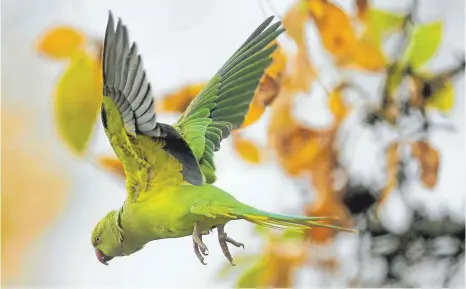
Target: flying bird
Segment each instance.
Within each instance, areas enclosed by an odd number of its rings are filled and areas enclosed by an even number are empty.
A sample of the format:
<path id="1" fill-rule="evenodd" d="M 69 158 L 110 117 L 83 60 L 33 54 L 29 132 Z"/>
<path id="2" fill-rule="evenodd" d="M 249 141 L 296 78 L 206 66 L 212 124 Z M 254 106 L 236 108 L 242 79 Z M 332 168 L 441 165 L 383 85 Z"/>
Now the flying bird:
<path id="1" fill-rule="evenodd" d="M 128 256 L 140 250 L 148 243 L 155 240 L 191 236 L 195 254 L 202 264 L 206 264 L 203 257 L 210 253 L 201 238 L 216 228 L 218 235 L 218 241 L 225 256 L 233 266 L 234 262 L 227 244 L 244 248 L 243 244 L 231 238 L 225 231 L 225 226 L 229 221 L 242 220 L 269 227 L 305 229 L 315 227 L 325 227 L 330 229 L 350 231 L 354 230 L 320 222 L 333 217 L 311 217 L 282 215 L 261 210 L 241 202 L 230 194 L 213 185 L 216 179 L 214 159 L 214 152 L 219 150 L 221 141 L 229 136 L 232 130 L 240 127 L 265 70 L 272 62 L 271 54 L 277 47 L 270 43 L 284 31 L 280 22 L 270 25 L 274 16 L 266 19 L 247 39 L 215 74 L 199 94 L 195 97 L 176 123 L 169 125 L 157 121 L 151 87 L 136 42 L 130 43 L 127 28 L 119 17 L 115 30 L 115 21 L 110 10 L 105 34 L 102 59 L 103 81 L 103 98 L 101 110 L 101 118 L 105 132 L 115 153 L 125 169 L 127 197 L 119 209 L 108 212 L 97 224 L 93 230 L 91 240 L 98 260 L 106 266 L 113 257 Z"/>

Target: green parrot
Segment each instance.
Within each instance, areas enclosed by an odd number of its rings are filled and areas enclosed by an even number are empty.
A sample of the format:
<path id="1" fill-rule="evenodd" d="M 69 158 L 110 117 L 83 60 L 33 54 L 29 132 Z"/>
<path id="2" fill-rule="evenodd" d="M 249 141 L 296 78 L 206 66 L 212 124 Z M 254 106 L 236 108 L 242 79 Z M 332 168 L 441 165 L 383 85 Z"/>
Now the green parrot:
<path id="1" fill-rule="evenodd" d="M 215 151 L 219 150 L 221 141 L 229 136 L 230 132 L 241 125 L 264 71 L 272 62 L 271 54 L 277 47 L 270 43 L 284 31 L 279 22 L 269 26 L 274 16 L 266 19 L 250 36 L 217 72 L 200 93 L 196 96 L 176 123 L 172 125 L 157 122 L 151 88 L 136 43 L 129 44 L 127 28 L 119 18 L 115 31 L 113 15 L 110 10 L 105 34 L 102 60 L 103 80 L 103 101 L 101 109 L 101 117 L 105 132 L 115 153 L 122 163 L 126 174 L 127 198 L 119 209 L 111 211 L 100 220 L 93 230 L 91 240 L 98 260 L 105 265 L 114 257 L 130 255 L 140 250 L 149 242 L 160 239 L 192 236 L 194 252 L 201 263 L 205 265 L 204 256 L 208 255 L 208 249 L 202 240 L 202 236 L 208 234 L 216 227 L 220 245 L 226 258 L 234 265 L 227 243 L 244 249 L 244 245 L 230 238 L 225 232 L 225 224 L 233 220 L 244 220 L 267 227 L 304 229 L 315 227 L 325 227 L 331 229 L 350 231 L 354 230 L 319 222 L 335 218 L 329 217 L 310 217 L 281 215 L 260 210 L 241 202 L 228 193 L 213 185 L 216 179 L 213 157 Z"/>

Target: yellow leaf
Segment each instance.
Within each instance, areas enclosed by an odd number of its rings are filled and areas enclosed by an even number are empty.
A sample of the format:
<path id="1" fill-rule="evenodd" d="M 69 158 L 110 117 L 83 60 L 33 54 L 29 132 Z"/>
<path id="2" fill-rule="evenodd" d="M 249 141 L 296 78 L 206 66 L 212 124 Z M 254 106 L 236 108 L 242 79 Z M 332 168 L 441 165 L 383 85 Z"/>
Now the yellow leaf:
<path id="1" fill-rule="evenodd" d="M 195 98 L 200 91 L 202 90 L 206 83 L 196 83 L 194 84 L 187 85 L 165 96 L 160 100 L 156 102 L 156 110 L 160 111 L 175 112 L 184 112 L 187 107 L 191 101 L 191 100 Z"/>
<path id="2" fill-rule="evenodd" d="M 233 134 L 233 140 L 234 148 L 239 155 L 245 160 L 251 163 L 256 164 L 260 163 L 261 161 L 261 153 L 259 147 L 251 141 L 241 138 L 239 134 L 235 131 Z"/>
<path id="3" fill-rule="evenodd" d="M 96 122 L 101 104 L 102 92 L 102 85 L 100 75 L 100 64 L 94 58 L 81 51 L 74 55 L 68 67 L 58 82 L 56 89 L 54 101 L 54 109 L 55 119 L 58 131 L 60 137 L 72 152 L 81 157 L 85 152 Z"/>
<path id="4" fill-rule="evenodd" d="M 427 99 L 426 104 L 426 108 L 439 110 L 441 112 L 446 113 L 450 112 L 454 105 L 455 100 L 453 84 L 448 80 L 444 85 L 444 87 L 440 88 L 437 92 Z"/>
<path id="5" fill-rule="evenodd" d="M 352 55 L 357 47 L 358 40 L 354 32 L 349 16 L 339 7 L 329 2 L 324 2 L 320 0 L 309 0 L 308 3 L 309 11 L 319 31 L 323 46 L 335 57 L 337 61 L 350 59 Z"/>
<path id="6" fill-rule="evenodd" d="M 110 171 L 115 174 L 122 177 L 125 177 L 125 172 L 123 166 L 121 162 L 118 158 L 114 157 L 102 156 L 104 157 L 98 157 L 97 162 L 100 166 L 106 170 Z"/>
<path id="7" fill-rule="evenodd" d="M 349 111 L 349 109 L 344 100 L 343 101 L 342 91 L 346 86 L 347 85 L 343 83 L 343 84 L 338 85 L 330 95 L 328 99 L 329 108 L 333 113 L 336 119 L 336 124 L 338 124 L 345 118 Z"/>
<path id="8" fill-rule="evenodd" d="M 319 18 L 324 17 L 324 13 L 325 14 L 328 12 L 326 10 L 328 9 L 326 5 L 327 1 L 323 0 L 308 0 L 307 3 L 307 7 L 314 17 Z"/>
<path id="9" fill-rule="evenodd" d="M 256 100 L 253 99 L 253 101 L 250 105 L 248 112 L 247 112 L 244 120 L 240 128 L 244 128 L 254 123 L 261 117 L 265 110 L 265 106 L 260 103 Z"/>
<path id="10" fill-rule="evenodd" d="M 63 26 L 58 26 L 48 31 L 40 37 L 38 42 L 36 48 L 39 52 L 49 57 L 58 59 L 69 58 L 73 57 L 78 50 L 83 50 L 86 43 L 86 36 L 79 31 L 71 27 Z"/>

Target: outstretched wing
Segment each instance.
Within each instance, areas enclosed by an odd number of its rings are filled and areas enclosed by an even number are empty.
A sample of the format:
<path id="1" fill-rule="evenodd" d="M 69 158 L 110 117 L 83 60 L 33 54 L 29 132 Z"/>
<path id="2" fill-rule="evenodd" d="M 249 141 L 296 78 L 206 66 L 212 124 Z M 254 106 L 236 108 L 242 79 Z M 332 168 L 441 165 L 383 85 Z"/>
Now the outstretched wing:
<path id="1" fill-rule="evenodd" d="M 277 46 L 270 43 L 285 30 L 280 28 L 281 22 L 276 23 L 267 28 L 274 18 L 271 16 L 263 22 L 229 59 L 220 69 L 199 94 L 195 97 L 179 120 L 174 126 L 181 134 L 185 138 L 198 160 L 207 183 L 212 183 L 216 180 L 213 156 L 214 152 L 219 150 L 221 141 L 229 136 L 231 130 L 239 127 L 243 121 L 255 92 L 266 69 L 272 62 L 271 55 Z"/>
<path id="2" fill-rule="evenodd" d="M 202 185 L 203 177 L 198 163 L 188 144 L 178 132 L 172 126 L 157 122 L 154 107 L 154 101 L 151 91 L 151 86 L 147 78 L 141 57 L 138 53 L 136 44 L 129 45 L 127 29 L 120 18 L 115 31 L 113 17 L 110 11 L 105 35 L 103 51 L 103 103 L 101 111 L 102 122 L 109 140 L 115 152 L 122 163 L 127 177 L 128 193 L 136 199 L 139 193 L 152 187 L 179 183 L 185 181 L 195 185 Z"/>

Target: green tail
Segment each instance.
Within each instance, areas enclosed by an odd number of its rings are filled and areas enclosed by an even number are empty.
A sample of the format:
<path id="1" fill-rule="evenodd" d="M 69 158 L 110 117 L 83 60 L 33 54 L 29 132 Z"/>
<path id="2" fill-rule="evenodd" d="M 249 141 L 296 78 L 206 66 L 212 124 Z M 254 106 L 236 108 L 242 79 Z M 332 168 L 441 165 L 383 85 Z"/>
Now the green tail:
<path id="1" fill-rule="evenodd" d="M 284 215 L 273 213 L 268 212 L 256 209 L 252 207 L 248 207 L 247 211 L 237 215 L 244 219 L 255 224 L 260 225 L 271 228 L 280 229 L 296 229 L 300 230 L 307 229 L 311 229 L 317 227 L 324 228 L 355 233 L 359 232 L 356 229 L 346 228 L 335 225 L 321 223 L 322 221 L 335 220 L 339 219 L 335 217 L 324 216 L 314 217 L 294 216 Z"/>

